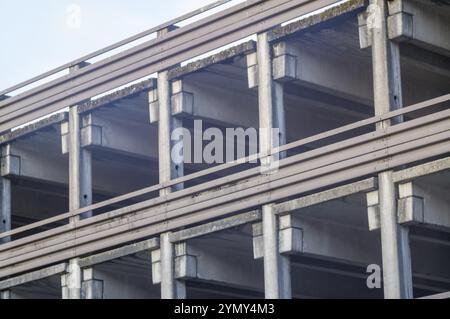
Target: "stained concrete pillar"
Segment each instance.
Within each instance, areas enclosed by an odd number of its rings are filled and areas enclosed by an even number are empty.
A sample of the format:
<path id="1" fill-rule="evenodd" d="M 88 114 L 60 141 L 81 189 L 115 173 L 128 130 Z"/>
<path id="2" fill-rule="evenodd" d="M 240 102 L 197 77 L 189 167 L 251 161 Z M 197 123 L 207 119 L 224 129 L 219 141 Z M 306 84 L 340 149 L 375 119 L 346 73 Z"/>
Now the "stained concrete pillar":
<path id="1" fill-rule="evenodd" d="M 71 259 L 67 268 L 67 272 L 61 276 L 62 295 L 62 299 L 81 299 L 82 274 L 82 270 L 79 264 L 79 258 Z"/>
<path id="2" fill-rule="evenodd" d="M 69 120 L 67 126 L 67 133 L 69 137 L 68 143 L 69 163 L 69 210 L 72 211 L 88 206 L 92 204 L 92 158 L 91 153 L 88 149 L 82 148 L 81 128 L 82 126 L 82 117 L 78 112 L 78 106 L 71 106 L 69 112 Z M 69 72 L 75 72 L 87 64 L 81 64 L 71 68 Z M 81 218 L 87 218 L 91 216 L 91 213 L 86 213 L 81 216 Z"/>
<path id="3" fill-rule="evenodd" d="M 11 299 L 11 292 L 8 290 L 4 290 L 6 291 L 0 291 L 0 300 L 4 300 Z"/>
<path id="4" fill-rule="evenodd" d="M 182 120 L 172 115 L 172 111 L 171 94 L 172 86 L 168 76 L 168 71 L 158 72 L 158 87 L 157 92 L 158 98 L 159 118 L 158 127 L 159 149 L 159 177 L 160 183 L 168 182 L 184 175 L 184 167 L 183 163 L 176 163 L 171 155 L 173 143 L 171 135 L 174 130 L 183 126 Z M 184 283 L 174 279 L 174 246 L 170 239 L 170 233 L 161 234 L 161 295 L 162 299 L 173 299 L 177 298 L 182 299 L 186 297 L 186 289 Z M 161 190 L 161 196 L 165 196 L 171 192 L 182 189 L 183 185 L 180 184 L 170 188 Z M 169 27 L 158 32 L 158 37 L 161 37 L 174 29 L 174 27 Z"/>
<path id="5" fill-rule="evenodd" d="M 69 112 L 69 120 L 68 124 L 69 142 L 68 148 L 69 152 L 69 210 L 74 211 L 92 204 L 92 160 L 90 151 L 81 147 L 81 124 L 82 120 L 78 110 L 78 106 L 71 106 Z M 70 261 L 67 273 L 62 276 L 63 298 L 72 299 L 81 299 L 81 294 L 82 276 L 81 269 L 79 265 L 79 259 L 74 259 Z M 82 215 L 71 218 L 71 224 L 81 218 L 89 218 L 93 213 L 86 213 Z M 69 72 L 75 72 L 87 64 L 81 64 L 71 68 Z"/>
<path id="6" fill-rule="evenodd" d="M 186 289 L 185 282 L 180 280 L 175 280 L 175 245 L 171 241 L 170 236 L 171 238 L 171 233 L 166 233 L 161 235 L 160 244 L 160 266 L 161 292 L 161 299 L 186 299 Z"/>
<path id="7" fill-rule="evenodd" d="M 164 238 L 164 243 L 160 242 L 160 249 L 151 251 L 152 269 L 152 278 L 153 284 L 162 284 L 162 278 L 165 277 L 164 284 L 164 294 L 163 299 L 172 299 L 176 298 L 181 299 L 186 299 L 186 291 L 183 281 L 197 278 L 197 258 L 190 252 L 191 248 L 186 242 L 173 242 L 172 238 L 173 234 L 171 233 L 163 234 Z"/>
<path id="8" fill-rule="evenodd" d="M 11 182 L 9 178 L 3 176 L 3 171 L 0 177 L 0 233 L 6 232 L 11 230 Z M 10 145 L 5 145 L 1 147 L 1 165 L 6 166 L 11 165 L 10 150 Z M 10 239 L 9 237 L 5 237 L 0 239 L 0 244 L 8 242 Z"/>
<path id="9" fill-rule="evenodd" d="M 258 91 L 260 132 L 259 149 L 261 154 L 268 155 L 261 159 L 262 172 L 267 173 L 272 173 L 276 170 L 279 158 L 278 154 L 272 155 L 271 150 L 276 147 L 285 143 L 285 124 L 283 94 L 283 88 L 282 84 L 274 81 L 272 74 L 272 57 L 271 46 L 269 42 L 267 33 L 258 34 L 257 56 L 258 70 Z M 289 257 L 280 255 L 278 248 L 278 218 L 274 213 L 272 205 L 266 205 L 262 207 L 263 213 L 264 268 L 265 295 L 267 299 L 291 298 Z"/>
<path id="10" fill-rule="evenodd" d="M 379 193 L 381 236 L 383 267 L 384 296 L 388 299 L 412 298 L 412 277 L 409 270 L 411 261 L 408 253 L 409 249 L 408 234 L 407 229 L 397 223 L 396 192 L 391 170 L 379 174 Z M 371 0 L 368 12 L 368 27 L 371 33 L 374 88 L 374 98 L 375 114 L 380 115 L 402 107 L 402 100 L 399 45 L 388 40 L 387 29 L 387 0 Z M 378 124 L 377 129 L 384 130 L 391 125 L 391 120 Z M 402 119 L 395 119 L 396 122 Z"/>
<path id="11" fill-rule="evenodd" d="M 82 283 L 82 299 L 103 299 L 104 293 L 104 285 L 103 280 L 96 279 L 95 270 L 92 268 L 83 269 L 82 276 L 83 274 Z"/>

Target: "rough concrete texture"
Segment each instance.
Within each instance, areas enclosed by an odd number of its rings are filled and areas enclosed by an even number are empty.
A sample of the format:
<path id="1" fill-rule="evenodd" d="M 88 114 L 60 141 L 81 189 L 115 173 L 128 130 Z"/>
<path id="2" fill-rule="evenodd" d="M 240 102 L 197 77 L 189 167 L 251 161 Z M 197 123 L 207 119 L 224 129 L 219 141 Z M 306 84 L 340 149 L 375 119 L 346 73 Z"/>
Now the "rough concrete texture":
<path id="1" fill-rule="evenodd" d="M 111 103 L 116 102 L 122 99 L 126 98 L 130 98 L 142 92 L 156 87 L 156 79 L 152 78 L 136 84 L 117 91 L 110 94 L 91 101 L 87 102 L 83 104 L 78 107 L 78 111 L 80 114 L 88 112 Z"/>
<path id="2" fill-rule="evenodd" d="M 329 21 L 338 17 L 344 19 L 346 14 L 351 13 L 353 14 L 361 11 L 365 8 L 367 0 L 351 0 L 344 3 L 326 10 L 325 11 L 294 22 L 282 27 L 275 28 L 269 32 L 269 40 L 272 41 L 279 40 L 286 37 L 291 36 L 298 32 L 308 29 L 314 26 L 317 26 L 321 24 Z"/>
<path id="3" fill-rule="evenodd" d="M 208 57 L 188 64 L 186 66 L 174 68 L 173 70 L 169 71 L 169 79 L 173 80 L 181 77 L 191 73 L 197 72 L 209 66 L 220 63 L 224 63 L 236 57 L 244 55 L 248 53 L 256 50 L 256 42 L 251 40 L 251 41 L 246 42 L 230 48 Z"/>
<path id="4" fill-rule="evenodd" d="M 64 112 L 65 113 L 59 113 L 43 119 L 39 121 L 10 132 L 1 136 L 0 137 L 0 144 L 4 144 L 12 141 L 16 139 L 33 133 L 43 129 L 62 122 L 66 121 L 68 117 L 68 113 Z"/>

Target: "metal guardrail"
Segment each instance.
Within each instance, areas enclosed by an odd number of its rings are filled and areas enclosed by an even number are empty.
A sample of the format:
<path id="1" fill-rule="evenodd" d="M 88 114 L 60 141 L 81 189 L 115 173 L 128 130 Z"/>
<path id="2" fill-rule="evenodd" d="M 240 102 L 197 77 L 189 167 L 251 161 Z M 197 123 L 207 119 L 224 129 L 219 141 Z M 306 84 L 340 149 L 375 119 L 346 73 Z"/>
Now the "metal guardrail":
<path id="1" fill-rule="evenodd" d="M 239 4 L 168 33 L 165 35 L 85 67 L 52 81 L 0 102 L 0 133 L 9 130 L 83 101 L 154 73 L 167 69 L 174 65 L 242 39 L 253 34 L 265 31 L 282 23 L 338 2 L 340 0 L 249 0 L 244 3 Z M 120 44 L 127 43 L 128 40 L 100 51 L 87 57 L 107 52 Z M 133 38 L 146 35 L 155 29 L 151 29 Z M 41 76 L 26 82 L 30 83 Z"/>
<path id="2" fill-rule="evenodd" d="M 281 160 L 278 173 L 270 175 L 262 173 L 260 167 L 250 169 L 195 186 L 164 196 L 152 199 L 86 219 L 80 220 L 4 244 L 0 246 L 0 278 L 12 275 L 131 242 L 151 237 L 169 231 L 251 209 L 321 188 L 328 187 L 354 179 L 372 175 L 382 171 L 450 152 L 450 94 L 379 116 L 374 117 L 304 139 L 272 150 L 272 155 L 362 128 L 417 111 L 428 113 L 417 118 L 376 131 L 374 127 L 372 132 L 347 139 Z M 135 197 L 150 193 L 213 173 L 236 167 L 250 161 L 268 156 L 268 154 L 258 154 L 241 161 L 226 164 L 190 175 L 165 184 L 158 185 L 20 228 L 0 235 L 1 239 L 69 219 L 72 217 Z M 432 107 L 444 104 L 445 109 L 432 112 Z"/>

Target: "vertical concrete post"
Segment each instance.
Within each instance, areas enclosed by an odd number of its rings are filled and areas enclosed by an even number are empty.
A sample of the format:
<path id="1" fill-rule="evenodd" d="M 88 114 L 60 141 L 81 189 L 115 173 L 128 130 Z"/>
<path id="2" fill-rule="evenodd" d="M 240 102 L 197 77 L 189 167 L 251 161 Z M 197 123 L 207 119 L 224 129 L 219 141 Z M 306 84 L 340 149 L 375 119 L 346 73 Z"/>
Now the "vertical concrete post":
<path id="1" fill-rule="evenodd" d="M 4 291 L 0 291 L 0 300 L 6 300 L 11 299 L 11 294 L 10 290 L 6 290 Z"/>
<path id="2" fill-rule="evenodd" d="M 81 117 L 78 112 L 78 106 L 71 106 L 69 112 L 69 210 L 72 211 L 88 206 L 92 203 L 92 161 L 90 151 L 86 150 L 81 147 Z M 67 273 L 62 280 L 67 284 L 62 286 L 67 288 L 67 293 L 63 290 L 63 298 L 74 299 L 81 299 L 82 274 L 78 259 L 74 259 L 70 261 Z M 69 72 L 74 72 L 85 65 L 78 65 L 71 68 Z M 85 213 L 80 218 L 87 218 L 91 216 L 91 213 Z M 72 217 L 71 223 L 79 220 L 80 216 Z"/>
<path id="3" fill-rule="evenodd" d="M 175 299 L 176 297 L 175 291 L 174 268 L 174 247 L 170 240 L 170 233 L 166 233 L 161 235 L 160 245 L 161 257 L 161 299 Z"/>
<path id="4" fill-rule="evenodd" d="M 104 288 L 103 281 L 101 280 L 95 279 L 96 276 L 93 268 L 86 268 L 88 269 L 83 269 L 82 295 L 82 299 L 103 299 L 104 292 Z"/>
<path id="5" fill-rule="evenodd" d="M 270 155 L 272 148 L 285 144 L 286 136 L 284 106 L 283 84 L 273 80 L 272 71 L 272 56 L 270 43 L 268 41 L 267 33 L 258 34 L 257 56 L 258 62 L 258 92 L 260 136 L 259 147 L 260 145 L 260 153 Z M 261 165 L 270 167 L 272 163 L 279 159 L 279 155 L 273 155 L 261 160 Z"/>
<path id="6" fill-rule="evenodd" d="M 269 44 L 267 33 L 258 34 L 257 56 L 258 62 L 258 91 L 259 107 L 260 139 L 259 143 L 260 153 L 267 155 L 261 162 L 262 170 L 269 173 L 276 169 L 276 165 L 281 155 L 272 155 L 270 150 L 285 143 L 285 118 L 284 113 L 283 90 L 282 84 L 275 82 L 272 76 L 272 56 L 270 42 Z M 264 205 L 263 210 L 264 266 L 265 294 L 267 299 L 291 298 L 290 271 L 290 264 L 289 257 L 283 256 L 279 253 L 278 217 L 274 214 L 272 205 Z"/>
<path id="7" fill-rule="evenodd" d="M 92 160 L 90 151 L 81 147 L 81 117 L 78 112 L 78 106 L 71 106 L 69 112 L 69 207 L 70 211 L 76 210 L 80 208 L 88 206 L 92 204 Z M 71 72 L 74 72 L 83 66 L 79 65 L 71 68 Z M 91 216 L 90 212 L 80 216 L 83 218 L 87 218 Z"/>
<path id="8" fill-rule="evenodd" d="M 172 116 L 171 93 L 171 84 L 168 77 L 168 71 L 163 71 L 158 73 L 158 90 L 159 112 L 158 132 L 159 142 L 159 179 L 161 184 L 183 176 L 184 174 L 184 167 L 183 163 L 174 163 L 171 154 L 173 143 L 171 137 L 172 131 L 183 126 L 182 119 L 178 119 Z M 161 234 L 161 295 L 162 299 L 184 299 L 186 296 L 186 290 L 184 282 L 178 281 L 174 279 L 174 245 L 170 241 L 170 233 Z M 184 186 L 180 184 L 170 188 L 161 190 L 161 196 L 165 196 L 171 192 L 182 189 Z M 158 32 L 158 37 L 162 37 L 173 29 L 173 27 L 169 27 Z"/>
<path id="9" fill-rule="evenodd" d="M 75 258 L 75 259 L 70 260 L 66 273 L 61 276 L 62 295 L 62 299 L 81 299 L 82 274 L 81 268 L 79 264 L 79 259 Z"/>
<path id="10" fill-rule="evenodd" d="M 398 225 L 397 220 L 396 193 L 391 171 L 379 173 L 379 189 L 381 236 L 383 267 L 384 294 L 386 299 L 412 298 L 412 279 L 410 263 L 408 233 L 406 229 Z M 369 10 L 370 28 L 372 40 L 373 77 L 374 81 L 374 102 L 376 116 L 402 107 L 402 99 L 399 48 L 397 44 L 388 40 L 387 31 L 387 0 L 371 0 Z M 377 130 L 383 130 L 390 125 L 392 121 L 387 121 L 378 125 Z M 395 119 L 396 122 L 402 119 Z"/>
<path id="11" fill-rule="evenodd" d="M 11 207 L 11 181 L 6 177 L 0 176 L 0 233 L 6 232 L 11 230 L 11 215 L 12 214 Z M 10 145 L 4 145 L 1 149 L 2 161 L 5 156 L 10 155 L 9 152 Z M 0 239 L 0 244 L 5 243 L 10 241 L 10 237 Z"/>
<path id="12" fill-rule="evenodd" d="M 182 128 L 183 123 L 181 119 L 178 119 L 172 116 L 171 93 L 171 83 L 168 77 L 168 71 L 163 71 L 158 73 L 158 84 L 159 118 L 158 126 L 159 148 L 159 174 L 160 184 L 184 176 L 184 167 L 183 163 L 176 164 L 171 157 L 172 148 L 174 144 L 171 138 L 171 135 L 174 130 L 178 128 Z M 174 186 L 170 189 L 165 189 L 161 191 L 161 195 L 163 196 L 173 191 L 179 190 L 183 188 L 182 184 Z M 169 27 L 158 32 L 158 37 L 161 37 L 174 29 L 174 27 Z"/>

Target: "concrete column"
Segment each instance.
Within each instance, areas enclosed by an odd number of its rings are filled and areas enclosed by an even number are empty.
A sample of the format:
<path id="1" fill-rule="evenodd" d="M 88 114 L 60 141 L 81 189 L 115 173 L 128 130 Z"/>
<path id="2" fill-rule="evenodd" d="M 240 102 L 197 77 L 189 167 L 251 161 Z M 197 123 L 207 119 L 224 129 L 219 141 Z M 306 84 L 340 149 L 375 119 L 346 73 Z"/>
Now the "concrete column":
<path id="1" fill-rule="evenodd" d="M 175 267 L 174 266 L 175 262 L 174 245 L 170 240 L 170 233 L 166 233 L 161 235 L 160 244 L 160 251 L 161 273 L 161 299 L 186 299 L 186 287 L 183 281 L 176 280 L 174 275 L 175 271 Z"/>
<path id="2" fill-rule="evenodd" d="M 11 230 L 11 182 L 8 178 L 0 176 L 0 233 L 6 232 Z M 8 148 L 11 146 L 7 145 L 2 146 L 2 161 L 4 161 L 9 152 Z M 0 239 L 0 244 L 10 241 L 10 237 Z"/>
<path id="3" fill-rule="evenodd" d="M 182 127 L 182 120 L 172 116 L 171 107 L 171 84 L 168 78 L 168 71 L 163 71 L 158 74 L 158 87 L 159 109 L 159 171 L 160 183 L 168 182 L 173 179 L 174 179 L 184 176 L 184 167 L 183 163 L 175 163 L 172 158 L 171 155 L 172 148 L 174 144 L 171 139 L 171 135 L 174 130 Z M 161 195 L 165 195 L 173 191 L 179 190 L 183 188 L 182 184 L 174 186 L 170 189 L 161 190 Z"/>
<path id="4" fill-rule="evenodd" d="M 78 106 L 71 106 L 69 113 L 69 207 L 70 211 L 76 210 L 88 206 L 92 204 L 92 160 L 90 151 L 81 147 L 81 125 L 82 119 L 78 112 Z M 70 71 L 74 72 L 85 65 L 79 65 L 71 68 Z M 81 216 L 83 218 L 87 218 L 91 216 L 91 213 L 87 213 Z"/>
<path id="5" fill-rule="evenodd" d="M 90 151 L 86 150 L 81 147 L 81 117 L 78 112 L 78 106 L 71 106 L 69 112 L 69 210 L 74 211 L 92 204 L 92 161 Z M 72 259 L 70 263 L 67 274 L 65 276 L 66 285 L 63 285 L 63 298 L 74 299 L 81 299 L 82 274 L 78 259 Z M 81 216 L 77 216 L 72 218 L 71 222 L 75 222 L 80 218 L 87 218 L 93 215 L 90 213 L 86 213 Z M 85 65 L 78 65 L 71 68 L 69 72 L 74 72 Z M 65 291 L 64 287 L 68 288 Z"/>
<path id="6" fill-rule="evenodd" d="M 403 226 L 399 226 L 397 222 L 396 193 L 391 171 L 379 173 L 379 186 L 380 216 L 383 269 L 384 294 L 386 299 L 412 298 L 412 277 L 406 270 L 411 268 L 411 262 L 409 252 L 408 232 Z M 400 70 L 400 57 L 398 45 L 388 40 L 387 31 L 387 0 L 371 0 L 369 8 L 369 18 L 371 22 L 368 26 L 372 36 L 372 48 L 375 114 L 379 115 L 402 107 L 401 75 Z M 391 124 L 389 120 L 376 126 L 378 130 L 383 130 Z M 393 120 L 397 122 L 403 120 L 400 118 Z"/>
<path id="7" fill-rule="evenodd" d="M 158 73 L 158 90 L 159 112 L 158 132 L 159 142 L 159 175 L 160 183 L 164 183 L 183 176 L 184 174 L 184 167 L 183 163 L 175 163 L 172 159 L 171 154 L 173 143 L 171 139 L 172 132 L 177 128 L 181 128 L 183 124 L 181 119 L 178 119 L 172 116 L 171 93 L 171 83 L 168 77 L 168 71 L 163 71 Z M 170 240 L 170 233 L 161 234 L 161 295 L 162 299 L 184 299 L 186 296 L 186 290 L 184 282 L 175 280 L 174 277 L 174 247 Z M 161 191 L 161 197 L 173 192 L 184 188 L 182 184 Z M 170 27 L 158 32 L 158 37 L 162 37 L 174 28 Z"/>
<path id="8" fill-rule="evenodd" d="M 271 149 L 285 143 L 285 134 L 286 136 L 283 96 L 283 85 L 274 81 L 272 75 L 272 56 L 270 43 L 268 41 L 267 33 L 258 34 L 257 60 L 258 58 L 258 94 L 259 102 L 260 142 L 259 140 L 260 153 L 269 155 L 261 160 L 262 171 L 268 173 L 272 173 L 276 170 L 279 157 L 281 156 L 277 155 L 271 156 Z M 291 298 L 289 259 L 290 258 L 280 255 L 278 247 L 278 217 L 274 214 L 272 205 L 264 205 L 263 209 L 264 272 L 265 292 L 266 299 Z M 272 130 L 275 128 L 279 130 Z"/>
<path id="9" fill-rule="evenodd" d="M 171 154 L 172 148 L 174 144 L 171 139 L 171 135 L 174 130 L 183 126 L 182 120 L 172 116 L 171 91 L 172 93 L 171 83 L 168 77 L 168 71 L 163 71 L 158 73 L 158 86 L 159 116 L 158 128 L 159 144 L 159 173 L 160 183 L 169 182 L 169 181 L 183 176 L 184 174 L 184 167 L 183 163 L 177 164 L 172 160 Z M 170 189 L 161 190 L 161 195 L 165 195 L 173 191 L 179 190 L 183 188 L 182 184 L 174 186 Z M 174 27 L 169 27 L 158 32 L 158 37 L 161 37 L 173 30 Z"/>
<path id="10" fill-rule="evenodd" d="M 11 292 L 8 290 L 4 290 L 6 291 L 0 291 L 0 300 L 4 300 L 11 299 Z"/>
<path id="11" fill-rule="evenodd" d="M 66 273 L 61 276 L 62 296 L 62 299 L 81 299 L 82 274 L 81 268 L 79 264 L 79 258 L 71 259 Z"/>
<path id="12" fill-rule="evenodd" d="M 283 84 L 273 80 L 272 71 L 272 56 L 270 43 L 268 41 L 267 33 L 258 34 L 257 58 L 258 60 L 258 93 L 259 113 L 260 139 L 259 144 L 261 153 L 270 154 L 272 148 L 285 144 L 286 138 L 286 134 L 284 108 Z M 276 155 L 262 159 L 261 164 L 270 168 L 273 163 L 280 157 Z"/>
<path id="13" fill-rule="evenodd" d="M 88 268 L 83 270 L 82 294 L 82 299 L 103 299 L 104 291 L 104 285 L 102 280 L 95 279 L 95 272 L 93 268 Z"/>

